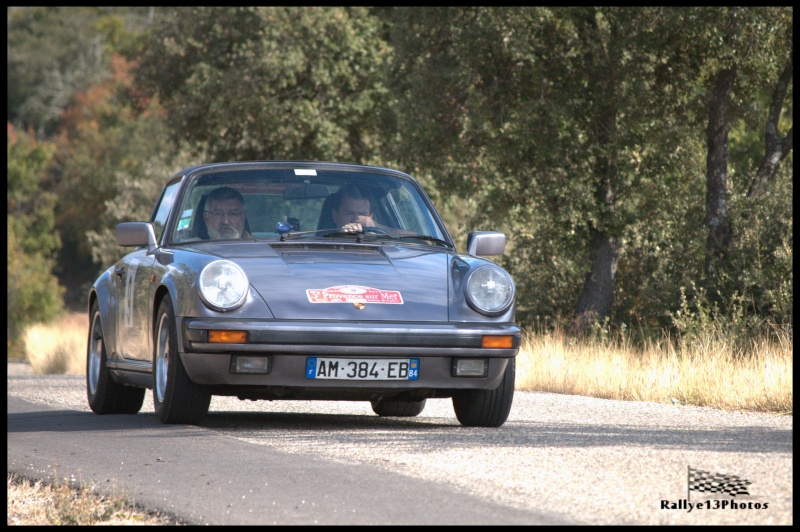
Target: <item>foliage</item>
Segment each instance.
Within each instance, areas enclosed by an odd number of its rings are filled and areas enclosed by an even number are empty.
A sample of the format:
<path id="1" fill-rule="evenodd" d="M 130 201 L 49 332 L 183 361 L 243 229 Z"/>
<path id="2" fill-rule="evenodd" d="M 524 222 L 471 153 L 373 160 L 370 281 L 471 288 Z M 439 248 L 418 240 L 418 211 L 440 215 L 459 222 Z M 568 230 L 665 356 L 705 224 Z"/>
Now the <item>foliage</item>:
<path id="1" fill-rule="evenodd" d="M 560 316 L 570 314 L 579 296 L 589 257 L 591 230 L 599 229 L 624 240 L 670 240 L 674 235 L 646 235 L 657 209 L 672 219 L 682 217 L 688 205 L 660 205 L 651 194 L 668 188 L 662 176 L 666 173 L 676 176 L 667 182 L 690 185 L 683 176 L 699 175 L 703 162 L 677 143 L 678 139 L 692 139 L 692 134 L 678 118 L 689 111 L 667 95 L 682 88 L 659 70 L 672 53 L 658 37 L 665 22 L 656 12 L 609 9 L 602 12 L 540 8 L 430 8 L 422 16 L 410 17 L 399 10 L 393 33 L 399 68 L 391 85 L 402 89 L 397 109 L 404 143 L 401 148 L 410 164 L 434 169 L 438 188 L 470 198 L 474 223 L 507 229 L 514 245 L 504 261 L 518 279 L 520 320 L 527 321 L 538 315 Z M 607 95 L 587 77 L 603 66 L 594 62 L 596 38 L 583 35 L 586 17 L 597 18 L 616 71 L 614 95 Z M 610 142 L 599 137 L 591 117 L 598 119 L 607 112 L 602 103 L 612 96 L 615 100 L 614 137 Z M 614 172 L 608 174 L 614 198 L 608 204 L 600 161 L 613 161 Z M 650 207 L 649 216 L 642 217 L 642 207 Z"/>
<path id="2" fill-rule="evenodd" d="M 472 223 L 508 231 L 512 245 L 501 262 L 514 273 L 518 290 L 518 321 L 527 324 L 538 316 L 547 320 L 571 314 L 588 270 L 592 233 L 600 231 L 615 238 L 620 247 L 611 321 L 655 328 L 673 325 L 669 315 L 680 307 L 680 290 L 703 278 L 704 230 L 706 79 L 722 61 L 740 61 L 742 75 L 736 88 L 735 117 L 768 101 L 764 88 L 775 84 L 786 50 L 783 39 L 787 10 L 733 12 L 744 31 L 732 42 L 725 41 L 718 27 L 722 9 L 482 7 L 387 11 L 395 55 L 390 86 L 394 89 L 401 143 L 393 157 L 432 176 L 441 192 L 464 197 Z M 738 144 L 734 169 L 744 176 L 754 144 L 764 137 L 747 135 L 748 128 L 763 127 L 764 117 L 750 111 L 736 133 L 749 144 Z M 785 228 L 778 239 L 762 240 L 761 254 L 776 253 L 783 260 L 791 255 Z M 790 194 L 778 197 L 781 226 L 791 225 Z M 783 295 L 783 306 L 791 299 L 791 282 L 771 285 L 771 293 Z M 751 269 L 752 245 L 732 269 L 741 274 Z M 772 260 L 769 271 L 782 278 L 786 263 Z M 753 274 L 753 282 L 765 282 L 764 270 Z"/>
<path id="3" fill-rule="evenodd" d="M 180 168 L 176 166 L 182 155 L 164 155 L 160 157 L 153 153 L 149 157 L 144 157 L 135 168 L 115 172 L 112 179 L 116 186 L 117 194 L 104 202 L 105 211 L 99 224 L 86 231 L 87 242 L 91 249 L 92 260 L 103 267 L 114 263 L 131 249 L 122 248 L 116 244 L 116 225 L 122 222 L 136 220 L 142 221 L 149 220 L 153 206 L 163 190 L 166 180 Z M 143 136 L 148 128 L 142 124 L 137 124 L 145 128 L 141 131 L 134 131 L 135 136 Z"/>
<path id="4" fill-rule="evenodd" d="M 64 243 L 59 259 L 64 268 L 61 275 L 72 290 L 68 295 L 68 301 L 83 303 L 88 286 L 98 273 L 121 256 L 122 250 L 116 245 L 115 228 L 117 222 L 149 219 L 151 210 L 167 179 L 182 166 L 172 160 L 177 148 L 168 142 L 162 113 L 155 99 L 142 111 L 128 97 L 132 78 L 129 74 L 130 65 L 123 57 L 115 56 L 111 64 L 111 74 L 108 81 L 76 96 L 75 104 L 67 109 L 62 116 L 62 127 L 58 138 L 59 152 L 49 170 L 50 177 L 59 195 L 58 224 Z"/>
<path id="5" fill-rule="evenodd" d="M 7 319 L 8 349 L 14 351 L 19 348 L 24 327 L 32 323 L 52 320 L 62 311 L 62 290 L 53 274 L 54 254 L 60 244 L 54 228 L 54 208 L 56 200 L 55 194 L 42 189 L 41 179 L 42 171 L 53 155 L 54 147 L 48 143 L 38 143 L 34 137 L 16 131 L 9 126 L 7 141 L 7 179 L 8 189 L 7 220 Z"/>
<path id="6" fill-rule="evenodd" d="M 300 159 L 363 162 L 373 157 L 380 138 L 375 126 L 384 96 L 382 69 L 389 53 L 377 33 L 377 20 L 363 7 L 202 7 L 198 8 L 176 8 L 165 13 L 149 39 L 138 70 L 138 84 L 149 94 L 158 95 L 168 113 L 174 136 L 206 151 L 212 160 L 253 159 Z"/>
<path id="7" fill-rule="evenodd" d="M 703 267 L 705 233 L 703 225 L 704 213 L 703 208 L 704 182 L 701 175 L 704 163 L 702 143 L 697 139 L 692 147 L 688 139 L 683 139 L 683 146 L 677 147 L 673 153 L 652 149 L 646 152 L 636 196 L 628 200 L 630 213 L 639 212 L 644 216 L 631 216 L 629 224 L 623 229 L 622 248 L 615 297 L 616 302 L 612 318 L 615 323 L 635 323 L 640 327 L 657 331 L 674 325 L 669 314 L 679 308 L 681 290 L 695 283 Z"/>
<path id="8" fill-rule="evenodd" d="M 792 152 L 791 112 L 792 98 L 790 88 L 792 77 L 792 9 L 783 8 L 747 9 L 730 7 L 725 8 L 703 8 L 692 10 L 700 19 L 719 20 L 717 25 L 701 24 L 699 34 L 709 37 L 709 47 L 698 51 L 708 82 L 704 84 L 708 109 L 707 128 L 706 213 L 705 223 L 708 233 L 703 281 L 707 296 L 722 315 L 732 316 L 741 305 L 740 296 L 725 287 L 724 270 L 731 265 L 731 254 L 741 236 L 731 224 L 736 213 L 746 219 L 752 215 L 748 211 L 760 201 L 768 184 L 773 182 L 783 160 Z M 746 131 L 755 124 L 764 131 L 761 158 L 750 161 L 740 155 L 752 152 L 754 136 Z M 729 132 L 733 126 L 740 129 L 734 137 L 746 141 L 737 151 L 741 158 L 731 162 L 728 154 Z M 737 204 L 737 187 L 741 191 L 743 177 L 746 183 L 748 202 Z M 757 111 L 763 106 L 767 113 Z M 745 209 L 735 213 L 737 207 Z"/>
<path id="9" fill-rule="evenodd" d="M 138 27 L 148 22 L 142 11 L 149 8 L 80 6 L 76 7 L 9 7 L 7 28 L 8 120 L 24 130 L 31 126 L 40 137 L 54 135 L 59 125 L 61 114 L 76 94 L 108 78 L 108 53 L 112 46 L 124 43 L 123 21 Z"/>
<path id="10" fill-rule="evenodd" d="M 732 224 L 736 229 L 737 234 L 719 274 L 724 300 L 730 302 L 731 312 L 735 309 L 740 309 L 753 317 L 786 324 L 793 323 L 793 224 L 792 220 L 793 206 L 793 186 L 791 164 L 778 174 L 772 187 L 757 201 L 747 198 L 744 193 L 734 194 L 731 209 Z"/>
<path id="11" fill-rule="evenodd" d="M 9 119 L 46 133 L 48 138 L 58 146 L 57 155 L 39 177 L 40 186 L 57 194 L 56 226 L 63 245 L 59 251 L 57 273 L 63 286 L 67 287 L 66 300 L 72 306 L 84 303 L 86 288 L 99 269 L 93 261 L 93 243 L 87 237 L 87 231 L 98 228 L 97 224 L 106 222 L 106 203 L 116 196 L 116 174 L 135 175 L 140 156 L 144 162 L 169 148 L 152 126 L 149 131 L 134 125 L 137 119 L 146 122 L 158 119 L 157 110 L 132 108 L 126 98 L 129 87 L 128 63 L 113 52 L 118 49 L 135 50 L 135 33 L 150 24 L 153 8 L 121 7 L 64 7 L 42 8 L 9 8 L 8 54 L 9 58 Z M 162 181 L 176 169 L 171 166 L 158 178 Z M 152 198 L 144 200 L 152 206 Z M 139 135 L 132 130 L 138 127 Z"/>

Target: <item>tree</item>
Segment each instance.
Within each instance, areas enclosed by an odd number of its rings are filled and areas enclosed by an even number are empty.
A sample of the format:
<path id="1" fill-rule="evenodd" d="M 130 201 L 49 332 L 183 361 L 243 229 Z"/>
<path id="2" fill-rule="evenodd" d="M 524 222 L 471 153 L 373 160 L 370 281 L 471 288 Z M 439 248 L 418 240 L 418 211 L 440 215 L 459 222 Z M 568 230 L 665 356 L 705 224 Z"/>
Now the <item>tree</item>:
<path id="1" fill-rule="evenodd" d="M 784 69 L 775 85 L 765 127 L 765 147 L 763 159 L 748 189 L 748 198 L 757 199 L 763 196 L 768 186 L 774 179 L 782 163 L 791 152 L 793 148 L 793 127 L 789 128 L 787 132 L 781 135 L 781 128 L 780 124 L 783 113 L 788 90 L 792 81 L 793 73 L 793 57 L 790 49 L 790 55 Z"/>
<path id="2" fill-rule="evenodd" d="M 121 7 L 20 7 L 8 9 L 8 121 L 30 129 L 57 146 L 57 152 L 36 180 L 41 189 L 58 197 L 55 210 L 57 231 L 62 243 L 55 270 L 67 291 L 67 303 L 77 306 L 85 304 L 86 289 L 97 271 L 92 255 L 92 244 L 85 233 L 105 219 L 107 204 L 116 193 L 118 174 L 135 175 L 136 171 L 166 144 L 151 131 L 139 138 L 129 130 L 123 132 L 119 122 L 134 120 L 132 111 L 124 96 L 126 64 L 116 52 L 120 50 L 136 50 L 136 32 L 152 23 L 155 8 Z M 131 151 L 139 148 L 142 159 L 138 162 Z"/>
<path id="3" fill-rule="evenodd" d="M 392 11 L 392 40 L 398 61 L 391 85 L 396 88 L 404 162 L 436 177 L 439 188 L 472 198 L 478 221 L 508 226 L 513 238 L 513 250 L 506 261 L 518 280 L 520 312 L 524 321 L 539 313 L 560 316 L 572 313 L 579 330 L 610 314 L 617 289 L 616 276 L 625 241 L 643 238 L 641 220 L 678 217 L 685 204 L 651 201 L 650 192 L 663 189 L 667 182 L 685 188 L 690 186 L 679 176 L 698 173 L 698 160 L 680 146 L 699 137 L 691 131 L 689 119 L 696 108 L 686 106 L 692 62 L 677 60 L 686 55 L 681 43 L 669 41 L 668 19 L 660 9 L 594 8 L 531 8 L 434 8 L 410 11 L 399 9 Z"/>
<path id="4" fill-rule="evenodd" d="M 7 12 L 7 36 L 8 42 L 7 63 L 8 97 L 7 120 L 22 129 L 33 128 L 40 139 L 55 135 L 62 112 L 70 105 L 75 94 L 106 79 L 108 72 L 109 51 L 125 44 L 126 24 L 129 31 L 149 24 L 150 8 L 122 7 L 79 7 L 10 7 Z"/>
<path id="5" fill-rule="evenodd" d="M 773 181 L 782 161 L 788 156 L 792 148 L 793 128 L 782 134 L 779 124 L 792 78 L 791 8 L 747 9 L 733 7 L 710 9 L 700 13 L 725 21 L 718 29 L 717 46 L 712 46 L 706 58 L 712 71 L 708 100 L 706 199 L 706 224 L 708 232 L 704 272 L 707 289 L 713 303 L 719 306 L 722 302 L 719 291 L 717 269 L 723 266 L 731 247 L 732 231 L 728 214 L 728 134 L 738 112 L 742 113 L 742 102 L 749 96 L 757 95 L 760 88 L 773 84 L 774 88 L 765 123 L 765 149 L 763 157 L 748 185 L 747 198 L 757 201 L 764 193 L 769 182 Z M 734 99 L 734 90 L 740 91 Z"/>
<path id="6" fill-rule="evenodd" d="M 56 141 L 59 149 L 48 171 L 49 182 L 58 193 L 57 224 L 64 244 L 60 253 L 60 277 L 68 288 L 67 303 L 84 305 L 88 287 L 100 271 L 122 255 L 124 250 L 115 243 L 115 225 L 121 221 L 146 220 L 165 183 L 187 160 L 175 161 L 180 149 L 169 142 L 163 112 L 156 99 L 144 102 L 130 93 L 135 93 L 130 72 L 130 62 L 116 54 L 111 61 L 109 80 L 76 95 L 74 105 L 67 108 L 61 118 L 61 130 Z"/>
<path id="7" fill-rule="evenodd" d="M 200 8 L 177 8 L 155 28 L 141 58 L 137 81 L 147 94 L 157 95 L 167 112 L 176 138 L 204 152 L 213 160 L 251 159 L 331 159 L 360 162 L 372 159 L 381 140 L 376 120 L 381 116 L 385 91 L 382 81 L 382 67 L 389 53 L 378 34 L 378 22 L 365 7 L 205 7 Z"/>
<path id="8" fill-rule="evenodd" d="M 21 335 L 25 327 L 33 323 L 49 321 L 62 311 L 62 290 L 52 272 L 54 264 L 54 255 L 60 244 L 54 228 L 54 207 L 57 199 L 53 193 L 41 190 L 41 174 L 56 149 L 50 144 L 37 142 L 35 137 L 16 131 L 9 123 L 7 141 L 7 189 L 8 194 L 7 217 L 7 317 L 8 349 L 15 350 L 21 346 Z"/>
<path id="9" fill-rule="evenodd" d="M 766 80 L 775 78 L 787 64 L 787 36 L 791 36 L 791 9 L 734 8 L 735 26 L 725 25 L 725 8 L 470 8 L 393 9 L 384 11 L 395 51 L 391 81 L 400 133 L 395 158 L 422 174 L 434 176 L 440 190 L 468 198 L 474 221 L 508 229 L 513 248 L 503 261 L 513 272 L 518 285 L 518 314 L 524 323 L 539 315 L 574 316 L 578 331 L 605 317 L 665 326 L 681 304 L 681 291 L 702 282 L 709 248 L 726 240 L 726 222 L 710 208 L 726 210 L 725 191 L 714 186 L 726 182 L 719 161 L 727 161 L 725 133 L 718 125 L 733 123 L 736 133 L 734 171 L 746 176 L 754 146 L 751 131 Z M 792 226 L 790 220 L 768 244 L 751 233 L 748 243 L 761 242 L 757 251 L 775 257 L 776 271 L 783 271 Z M 744 282 L 759 284 L 747 270 L 745 258 L 725 257 L 729 301 Z M 790 133 L 772 140 L 769 161 L 791 145 Z M 787 294 L 786 285 L 772 286 L 768 292 Z M 708 232 L 712 220 L 722 221 Z"/>

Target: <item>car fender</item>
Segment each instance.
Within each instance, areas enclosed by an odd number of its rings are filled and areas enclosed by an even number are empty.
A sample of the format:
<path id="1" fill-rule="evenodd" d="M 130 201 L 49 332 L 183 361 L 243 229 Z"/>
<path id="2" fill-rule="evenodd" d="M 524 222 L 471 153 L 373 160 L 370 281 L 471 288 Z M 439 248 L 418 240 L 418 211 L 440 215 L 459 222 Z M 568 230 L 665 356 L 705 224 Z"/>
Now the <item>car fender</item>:
<path id="1" fill-rule="evenodd" d="M 464 282 L 469 272 L 485 265 L 491 265 L 501 270 L 505 270 L 490 260 L 467 254 L 454 255 L 450 262 L 449 281 L 450 298 L 449 307 L 449 315 L 450 321 L 459 322 L 471 322 L 475 321 L 499 323 L 513 322 L 515 318 L 516 299 L 511 305 L 504 313 L 494 316 L 487 316 L 476 311 L 469 306 L 464 295 Z"/>
<path id="2" fill-rule="evenodd" d="M 200 298 L 197 287 L 197 279 L 199 273 L 206 264 L 219 259 L 209 255 L 206 260 L 198 261 L 196 257 L 191 263 L 175 261 L 164 269 L 157 288 L 154 293 L 154 301 L 153 316 L 161 299 L 155 295 L 167 290 L 171 298 L 177 320 L 186 317 L 217 317 L 224 316 L 228 318 L 273 318 L 273 313 L 259 293 L 251 285 L 248 291 L 248 295 L 244 303 L 236 309 L 226 312 L 215 311 L 208 307 Z"/>
<path id="3" fill-rule="evenodd" d="M 94 300 L 98 303 L 104 342 L 107 347 L 107 357 L 112 358 L 116 352 L 117 340 L 116 321 L 111 314 L 111 308 L 116 308 L 116 294 L 112 286 L 112 280 L 113 272 L 115 267 L 113 266 L 101 274 L 101 276 L 94 283 L 90 292 L 87 303 L 87 314 L 91 312 L 91 307 Z M 91 315 L 89 319 L 91 322 Z"/>

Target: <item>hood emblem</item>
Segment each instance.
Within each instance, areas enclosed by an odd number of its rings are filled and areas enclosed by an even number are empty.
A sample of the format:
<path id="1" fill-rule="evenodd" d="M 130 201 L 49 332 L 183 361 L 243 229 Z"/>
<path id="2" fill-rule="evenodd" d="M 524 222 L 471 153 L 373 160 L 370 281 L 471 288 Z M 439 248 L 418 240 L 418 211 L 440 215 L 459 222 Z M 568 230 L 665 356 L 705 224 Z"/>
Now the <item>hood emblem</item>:
<path id="1" fill-rule="evenodd" d="M 365 303 L 360 301 L 357 301 L 353 303 L 353 305 L 354 307 L 359 310 L 363 310 L 364 309 L 366 305 Z"/>

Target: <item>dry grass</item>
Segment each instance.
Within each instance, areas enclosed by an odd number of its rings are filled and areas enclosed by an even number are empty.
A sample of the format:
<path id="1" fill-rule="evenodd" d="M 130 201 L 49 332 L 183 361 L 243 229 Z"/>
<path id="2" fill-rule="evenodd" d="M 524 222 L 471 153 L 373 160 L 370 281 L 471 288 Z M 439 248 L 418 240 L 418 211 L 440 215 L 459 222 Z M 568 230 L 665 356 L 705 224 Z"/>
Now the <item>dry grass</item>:
<path id="1" fill-rule="evenodd" d="M 526 336 L 518 356 L 517 390 L 533 390 L 625 400 L 689 404 L 730 410 L 767 412 L 788 414 L 793 412 L 792 343 L 788 334 L 778 335 L 777 339 L 753 341 L 744 351 L 723 337 L 711 335 L 685 343 L 665 340 L 638 349 L 623 341 L 606 345 L 596 342 L 579 342 L 557 331 L 553 333 Z"/>
<path id="2" fill-rule="evenodd" d="M 97 494 L 89 487 L 72 488 L 63 484 L 52 485 L 38 481 L 34 482 L 26 478 L 11 474 L 7 474 L 7 526 L 67 525 L 175 525 L 181 523 L 173 517 L 140 509 L 120 495 L 107 497 Z"/>
<path id="3" fill-rule="evenodd" d="M 70 313 L 53 324 L 36 324 L 26 329 L 23 339 L 26 356 L 35 374 L 58 374 L 85 375 L 86 354 L 88 333 L 88 313 Z"/>

